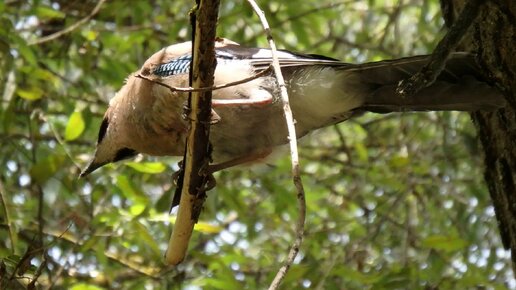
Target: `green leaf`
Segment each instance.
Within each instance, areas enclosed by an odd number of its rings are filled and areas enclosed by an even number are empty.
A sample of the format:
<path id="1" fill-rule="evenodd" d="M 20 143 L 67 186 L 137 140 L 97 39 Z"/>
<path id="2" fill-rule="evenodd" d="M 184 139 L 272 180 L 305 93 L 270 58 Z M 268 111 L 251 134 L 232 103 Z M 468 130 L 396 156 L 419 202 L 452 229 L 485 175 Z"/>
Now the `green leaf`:
<path id="1" fill-rule="evenodd" d="M 389 164 L 393 167 L 400 168 L 402 168 L 408 165 L 409 163 L 409 158 L 405 156 L 397 155 L 395 156 L 394 156 L 389 160 Z"/>
<path id="2" fill-rule="evenodd" d="M 129 212 L 131 215 L 136 216 L 140 215 L 145 209 L 145 204 L 139 203 L 137 204 L 131 205 L 129 208 Z"/>
<path id="3" fill-rule="evenodd" d="M 134 223 L 131 223 L 133 229 L 137 231 L 137 235 L 140 240 L 148 247 L 151 249 L 154 254 L 158 257 L 162 255 L 158 245 L 151 234 L 150 233 L 147 227 L 146 227 L 141 223 L 137 221 L 134 221 Z"/>
<path id="4" fill-rule="evenodd" d="M 443 276 L 443 272 L 446 268 L 446 261 L 443 259 L 442 254 L 434 250 L 431 250 L 428 255 L 427 262 L 429 266 L 421 271 L 420 275 L 423 280 L 437 285 Z"/>
<path id="5" fill-rule="evenodd" d="M 217 278 L 208 278 L 204 281 L 208 287 L 206 288 L 215 289 L 219 289 L 223 290 L 228 289 L 242 289 L 243 285 L 240 283 L 238 281 L 228 274 L 223 273 L 227 275 L 218 275 Z"/>
<path id="6" fill-rule="evenodd" d="M 44 18 L 48 19 L 57 18 L 63 18 L 65 17 L 65 13 L 60 11 L 55 10 L 50 7 L 44 6 L 37 6 L 35 12 L 36 16 L 38 16 L 38 18 Z"/>
<path id="7" fill-rule="evenodd" d="M 18 37 L 14 38 L 18 45 L 15 49 L 20 53 L 24 60 L 26 60 L 30 66 L 34 67 L 38 66 L 37 62 L 37 58 L 34 52 L 26 43 L 24 39 Z"/>
<path id="8" fill-rule="evenodd" d="M 380 289 L 407 289 L 404 287 L 410 286 L 412 269 L 409 267 L 405 267 L 397 270 L 394 266 L 391 271 L 386 273 L 376 282 L 372 288 L 373 290 Z M 409 287 L 408 289 L 412 289 L 414 287 Z"/>
<path id="9" fill-rule="evenodd" d="M 18 88 L 16 91 L 17 95 L 24 99 L 31 101 L 37 100 L 41 98 L 42 98 L 44 91 L 37 87 L 33 87 L 29 89 L 22 89 Z"/>
<path id="10" fill-rule="evenodd" d="M 212 224 L 202 221 L 198 221 L 194 226 L 194 230 L 198 231 L 203 233 L 212 234 L 220 233 L 224 228 L 220 226 Z M 166 221 L 171 223 L 174 224 L 176 220 L 176 216 L 172 216 L 168 214 L 156 214 L 147 219 L 147 220 L 155 222 L 164 222 Z"/>
<path id="11" fill-rule="evenodd" d="M 77 138 L 82 134 L 85 128 L 85 124 L 84 119 L 81 112 L 80 111 L 76 111 L 71 114 L 66 127 L 64 136 L 67 141 L 75 140 Z"/>
<path id="12" fill-rule="evenodd" d="M 69 289 L 72 290 L 102 290 L 106 288 L 102 288 L 95 285 L 84 283 L 78 283 L 80 284 L 76 284 Z"/>
<path id="13" fill-rule="evenodd" d="M 166 168 L 164 164 L 160 162 L 126 162 L 125 164 L 139 172 L 145 173 L 154 174 L 162 173 Z"/>
<path id="14" fill-rule="evenodd" d="M 284 283 L 286 284 L 291 283 L 295 281 L 301 280 L 302 278 L 306 276 L 306 274 L 310 269 L 310 267 L 301 265 L 293 265 L 290 269 L 285 278 Z"/>
<path id="15" fill-rule="evenodd" d="M 97 31 L 89 30 L 83 30 L 81 33 L 81 34 L 86 40 L 91 41 L 95 40 L 98 36 L 98 32 Z"/>
<path id="16" fill-rule="evenodd" d="M 354 148 L 358 156 L 361 161 L 367 161 L 368 159 L 368 151 L 366 147 L 365 147 L 363 143 L 360 143 L 358 142 L 354 144 Z"/>
<path id="17" fill-rule="evenodd" d="M 467 243 L 466 241 L 457 237 L 438 235 L 434 235 L 426 238 L 422 241 L 422 246 L 427 248 L 431 248 L 444 251 L 449 252 L 457 251 L 466 247 Z"/>
<path id="18" fill-rule="evenodd" d="M 145 195 L 145 194 L 135 188 L 134 186 L 127 177 L 128 176 L 122 175 L 118 175 L 117 178 L 117 185 L 122 192 L 122 193 L 126 198 L 130 200 L 135 204 L 142 204 L 147 205 L 148 203 L 148 199 Z"/>
<path id="19" fill-rule="evenodd" d="M 52 155 L 48 157 L 43 159 L 42 159 L 33 166 L 30 170 L 30 175 L 32 179 L 36 180 L 40 184 L 44 183 L 58 171 L 61 167 L 65 160 L 65 156 L 61 155 Z"/>
<path id="20" fill-rule="evenodd" d="M 370 284 L 378 281 L 381 277 L 379 273 L 371 273 L 365 274 L 358 271 L 352 267 L 347 266 L 343 265 L 338 265 L 340 266 L 337 266 L 331 271 L 332 275 L 337 275 L 342 277 L 346 277 L 347 280 L 359 282 L 359 283 Z"/>
<path id="21" fill-rule="evenodd" d="M 194 225 L 194 229 L 197 231 L 208 234 L 215 234 L 221 232 L 223 228 L 219 226 L 210 224 L 205 222 L 198 222 L 198 223 Z"/>
<path id="22" fill-rule="evenodd" d="M 103 243 L 99 243 L 100 238 L 97 236 L 91 236 L 87 241 L 83 243 L 81 247 L 81 251 L 85 251 L 96 247 L 96 245 L 101 244 Z"/>

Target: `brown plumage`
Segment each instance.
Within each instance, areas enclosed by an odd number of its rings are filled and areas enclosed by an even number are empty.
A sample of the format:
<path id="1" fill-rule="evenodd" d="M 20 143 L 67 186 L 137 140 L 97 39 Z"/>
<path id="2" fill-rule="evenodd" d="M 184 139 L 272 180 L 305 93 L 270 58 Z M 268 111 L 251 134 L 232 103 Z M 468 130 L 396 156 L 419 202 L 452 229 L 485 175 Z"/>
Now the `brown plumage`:
<path id="1" fill-rule="evenodd" d="M 410 77 L 426 63 L 428 56 L 419 56 L 357 65 L 344 63 L 323 56 L 305 55 L 281 51 L 279 55 L 282 71 L 287 83 L 291 105 L 296 121 L 296 129 L 299 138 L 319 128 L 344 121 L 365 111 L 382 112 L 445 110 L 474 111 L 479 110 L 491 110 L 504 106 L 504 100 L 500 91 L 481 81 L 479 70 L 470 55 L 463 53 L 453 54 L 445 69 L 434 84 L 409 97 L 402 97 L 395 93 L 396 86 L 400 80 Z M 170 46 L 152 55 L 137 72 L 128 77 L 125 84 L 111 101 L 100 130 L 94 158 L 80 176 L 85 176 L 102 165 L 124 159 L 140 153 L 161 156 L 165 155 L 182 156 L 188 124 L 181 116 L 188 93 L 171 92 L 168 88 L 135 76 L 139 74 L 174 87 L 187 87 L 191 44 L 187 42 Z M 211 127 L 210 140 L 213 146 L 214 164 L 235 164 L 247 162 L 266 157 L 277 147 L 288 142 L 281 103 L 273 74 L 268 74 L 250 82 L 214 91 L 213 96 L 214 109 L 220 117 L 220 121 Z M 241 80 L 265 69 L 271 61 L 270 51 L 266 49 L 246 48 L 227 40 L 220 40 L 216 45 L 218 63 L 215 73 L 215 84 L 219 85 Z"/>

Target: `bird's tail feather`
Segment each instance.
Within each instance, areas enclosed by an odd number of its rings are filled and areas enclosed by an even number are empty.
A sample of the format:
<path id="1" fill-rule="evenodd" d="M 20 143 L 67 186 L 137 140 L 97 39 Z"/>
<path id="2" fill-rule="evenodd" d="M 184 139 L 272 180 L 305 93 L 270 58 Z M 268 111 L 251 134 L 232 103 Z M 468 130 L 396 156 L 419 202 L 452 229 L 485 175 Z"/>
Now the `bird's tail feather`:
<path id="1" fill-rule="evenodd" d="M 504 99 L 500 91 L 484 83 L 471 78 L 463 78 L 458 82 L 437 81 L 430 86 L 411 96 L 402 96 L 395 92 L 398 85 L 388 85 L 380 87 L 367 97 L 363 109 L 380 113 L 410 111 L 465 111 L 494 110 L 502 107 L 505 103 Z"/>
<path id="2" fill-rule="evenodd" d="M 375 89 L 367 96 L 364 104 L 361 109 L 382 113 L 406 111 L 422 111 L 439 110 L 448 111 L 452 110 L 463 111 L 492 110 L 502 107 L 505 101 L 501 91 L 481 81 L 481 72 L 471 55 L 464 53 L 454 53 L 446 64 L 445 68 L 434 83 L 412 96 L 401 96 L 395 91 L 400 80 L 406 79 L 421 69 L 428 62 L 428 56 L 417 56 L 397 60 L 377 62 L 363 65 L 355 70 L 363 82 L 367 82 Z"/>

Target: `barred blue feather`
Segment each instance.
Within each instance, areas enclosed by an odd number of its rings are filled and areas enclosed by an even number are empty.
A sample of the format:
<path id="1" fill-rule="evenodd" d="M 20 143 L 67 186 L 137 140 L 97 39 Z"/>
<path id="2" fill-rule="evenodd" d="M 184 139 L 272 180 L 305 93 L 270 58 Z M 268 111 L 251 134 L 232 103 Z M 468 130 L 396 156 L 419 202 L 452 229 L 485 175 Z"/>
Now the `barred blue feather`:
<path id="1" fill-rule="evenodd" d="M 167 63 L 162 64 L 158 66 L 154 69 L 153 74 L 161 77 L 165 77 L 180 74 L 188 73 L 190 65 L 191 59 L 191 55 L 187 54 L 179 57 Z"/>
<path id="2" fill-rule="evenodd" d="M 158 66 L 153 70 L 153 74 L 162 77 L 167 77 L 180 74 L 185 74 L 189 72 L 190 65 L 192 58 L 191 54 L 186 54 L 170 61 L 170 62 L 165 63 Z M 218 62 L 232 60 L 237 59 L 229 53 L 217 51 L 216 55 Z"/>

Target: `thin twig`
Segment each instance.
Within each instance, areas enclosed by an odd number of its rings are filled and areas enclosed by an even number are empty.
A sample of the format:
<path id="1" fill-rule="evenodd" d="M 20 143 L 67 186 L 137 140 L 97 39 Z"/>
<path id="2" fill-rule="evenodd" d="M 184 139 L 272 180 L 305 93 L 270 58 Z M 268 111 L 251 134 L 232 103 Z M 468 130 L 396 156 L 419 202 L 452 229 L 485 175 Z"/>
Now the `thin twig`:
<path id="1" fill-rule="evenodd" d="M 11 245 L 11 253 L 15 253 L 16 245 L 16 234 L 14 233 L 12 221 L 10 217 L 10 210 L 8 205 L 7 204 L 7 200 L 5 197 L 6 193 L 5 188 L 3 185 L 2 180 L 0 180 L 0 203 L 2 204 L 4 211 L 4 216 L 5 222 L 8 228 L 8 232 L 9 238 Z"/>
<path id="2" fill-rule="evenodd" d="M 38 230 L 39 228 L 38 237 L 38 247 L 43 247 L 43 230 L 45 222 L 43 217 L 44 213 L 43 214 L 44 208 L 44 192 L 40 184 L 33 179 L 31 182 L 31 191 L 33 191 L 38 198 L 37 218 L 38 222 Z M 29 132 L 30 142 L 32 144 L 31 149 L 31 161 L 33 164 L 37 164 L 37 149 L 39 144 L 34 139 L 35 134 L 34 129 L 32 125 L 32 116 L 28 116 L 27 120 Z"/>
<path id="3" fill-rule="evenodd" d="M 19 140 L 26 140 L 30 141 L 32 137 L 22 134 L 23 133 L 1 134 L 0 132 L 0 145 L 14 139 Z M 53 141 L 58 142 L 59 142 L 55 135 L 37 135 L 32 138 L 36 141 L 49 142 Z M 70 144 L 80 146 L 92 146 L 92 141 L 83 140 L 77 139 L 74 140 L 66 141 L 67 144 Z"/>
<path id="4" fill-rule="evenodd" d="M 250 77 L 246 78 L 236 81 L 220 85 L 216 85 L 209 87 L 194 88 L 190 87 L 174 87 L 164 83 L 139 74 L 135 75 L 135 77 L 140 78 L 167 88 L 172 92 L 176 91 L 181 92 L 202 92 L 213 91 L 246 83 L 259 78 L 269 73 L 272 69 L 272 65 L 260 72 L 255 74 Z"/>
<path id="5" fill-rule="evenodd" d="M 269 286 L 269 290 L 277 289 L 281 283 L 298 253 L 304 236 L 304 226 L 306 214 L 306 207 L 305 194 L 300 174 L 298 150 L 297 149 L 297 139 L 292 111 L 289 104 L 289 99 L 284 79 L 281 70 L 277 54 L 277 49 L 271 33 L 269 25 L 263 12 L 254 0 L 247 0 L 260 19 L 268 40 L 272 55 L 274 71 L 280 89 L 285 117 L 288 130 L 291 155 L 293 182 L 297 191 L 297 197 L 299 208 L 299 215 L 296 224 L 296 237 L 290 249 L 287 257 L 283 265 L 278 271 L 275 277 Z"/>
<path id="6" fill-rule="evenodd" d="M 51 261 L 53 260 L 49 259 L 48 254 L 44 256 L 46 256 L 47 260 L 51 260 L 50 262 L 55 263 L 55 268 L 53 268 L 52 272 L 53 276 L 49 276 L 48 278 L 48 282 L 46 286 L 43 290 L 50 290 L 54 287 L 55 283 L 59 280 L 63 273 L 65 269 L 65 267 L 70 267 L 69 257 L 73 256 L 73 248 L 70 248 L 63 256 L 62 261 L 66 261 L 63 263 L 58 263 L 55 261 Z"/>
<path id="7" fill-rule="evenodd" d="M 339 252 L 336 253 L 338 254 L 332 256 L 330 259 L 329 265 L 327 266 L 322 267 L 321 272 L 321 277 L 317 285 L 314 289 L 317 290 L 321 290 L 325 289 L 325 283 L 330 274 L 333 270 L 337 261 L 341 259 Z"/>
<path id="8" fill-rule="evenodd" d="M 60 137 L 59 133 L 52 123 L 48 120 L 47 116 L 41 111 L 39 111 L 39 118 L 44 122 L 49 125 L 49 127 L 51 131 L 54 135 L 55 140 L 61 145 L 65 153 L 72 163 L 80 170 L 81 166 L 77 163 L 69 150 L 65 141 Z"/>
<path id="9" fill-rule="evenodd" d="M 47 255 L 43 254 L 43 259 L 39 266 L 38 267 L 30 282 L 28 283 L 27 288 L 28 289 L 36 289 L 36 285 L 37 281 L 41 275 L 46 266 L 48 262 L 47 257 Z"/>
<path id="10" fill-rule="evenodd" d="M 106 0 L 100 0 L 97 4 L 93 9 L 90 14 L 78 21 L 72 25 L 62 30 L 44 37 L 39 38 L 34 41 L 30 42 L 29 45 L 38 45 L 49 41 L 54 40 L 66 34 L 71 32 L 87 22 L 100 11 L 101 6 L 103 5 Z"/>
<path id="11" fill-rule="evenodd" d="M 402 9 L 405 5 L 402 0 L 400 0 L 392 12 L 388 14 L 388 19 L 387 23 L 382 30 L 384 32 L 382 36 L 378 42 L 378 47 L 384 47 L 387 36 L 390 35 L 389 30 L 389 29 L 395 22 L 399 20 L 399 14 L 401 13 Z M 395 37 L 397 36 L 396 34 Z"/>
<path id="12" fill-rule="evenodd" d="M 110 260 L 130 269 L 131 270 L 151 278 L 159 278 L 160 269 L 149 265 L 141 265 L 134 261 L 125 257 L 120 253 L 115 253 L 108 250 L 104 250 L 102 254 Z M 63 231 L 57 231 L 50 229 L 44 229 L 43 233 L 47 236 L 56 238 L 59 240 L 67 242 L 76 247 L 80 247 L 84 246 L 84 236 L 77 236 L 69 232 L 68 232 L 70 225 Z M 22 238 L 29 240 L 32 235 L 38 230 L 31 228 L 26 228 L 24 229 L 20 229 L 19 233 Z M 47 249 L 55 243 L 55 240 L 51 245 L 47 245 Z M 88 251 L 94 251 L 94 248 L 89 248 Z"/>

